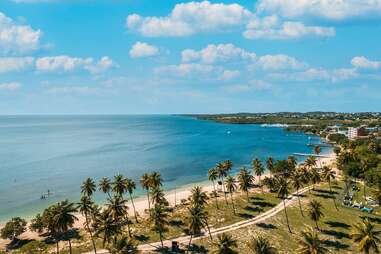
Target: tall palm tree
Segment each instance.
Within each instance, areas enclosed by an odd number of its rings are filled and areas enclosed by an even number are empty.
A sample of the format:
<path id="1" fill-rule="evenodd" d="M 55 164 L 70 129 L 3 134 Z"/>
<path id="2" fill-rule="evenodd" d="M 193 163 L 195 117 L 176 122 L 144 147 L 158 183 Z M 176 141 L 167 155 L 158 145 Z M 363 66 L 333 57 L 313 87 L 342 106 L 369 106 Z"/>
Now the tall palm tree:
<path id="1" fill-rule="evenodd" d="M 208 179 L 213 182 L 214 193 L 215 201 L 217 209 L 219 209 L 218 204 L 218 200 L 217 191 L 215 186 L 215 182 L 218 178 L 219 177 L 217 169 L 214 167 L 208 170 Z"/>
<path id="2" fill-rule="evenodd" d="M 234 254 L 239 253 L 234 249 L 238 247 L 237 242 L 235 239 L 233 239 L 231 235 L 225 233 L 221 233 L 223 234 L 219 235 L 217 241 L 212 245 L 214 245 L 216 249 L 215 250 L 213 253 L 220 254 Z"/>
<path id="3" fill-rule="evenodd" d="M 249 201 L 249 194 L 248 196 L 250 186 L 251 186 L 253 180 L 253 176 L 250 173 L 244 166 L 242 169 L 240 169 L 237 179 L 238 179 L 239 187 L 240 190 L 246 193 L 247 201 L 248 203 Z"/>
<path id="4" fill-rule="evenodd" d="M 202 187 L 198 186 L 196 186 L 192 188 L 190 197 L 189 198 L 191 202 L 192 206 L 196 207 L 205 208 L 203 207 L 207 204 L 207 200 L 208 198 L 206 192 L 202 191 Z"/>
<path id="5" fill-rule="evenodd" d="M 203 209 L 201 207 L 195 206 L 191 206 L 193 207 L 188 208 L 189 215 L 188 218 L 189 222 L 188 224 L 188 228 L 190 236 L 189 244 L 188 245 L 188 250 L 190 246 L 194 235 L 196 235 L 200 234 L 203 227 L 203 221 L 201 217 L 201 214 Z"/>
<path id="6" fill-rule="evenodd" d="M 94 225 L 95 231 L 95 236 L 98 237 L 102 236 L 102 241 L 103 245 L 101 246 L 105 247 L 106 243 L 110 243 L 112 239 L 116 236 L 121 234 L 121 228 L 119 223 L 115 221 L 112 215 L 106 210 L 105 210 L 99 214 L 96 218 Z"/>
<path id="7" fill-rule="evenodd" d="M 103 193 L 108 195 L 109 198 L 111 198 L 110 192 L 111 190 L 111 182 L 109 178 L 105 177 L 104 177 L 99 181 L 98 186 L 99 186 L 99 190 L 103 192 Z"/>
<path id="8" fill-rule="evenodd" d="M 282 199 L 284 209 L 285 213 L 286 220 L 289 232 L 292 233 L 289 223 L 289 222 L 286 205 L 285 203 L 285 199 L 287 199 L 289 195 L 290 191 L 289 182 L 284 176 L 281 176 L 276 178 L 276 182 L 277 190 L 278 197 Z"/>
<path id="9" fill-rule="evenodd" d="M 233 177 L 229 175 L 228 177 L 227 175 L 226 182 L 226 186 L 229 193 L 230 193 L 233 210 L 233 213 L 236 214 L 236 211 L 234 203 L 233 194 L 236 191 L 237 187 L 235 183 L 235 181 Z"/>
<path id="10" fill-rule="evenodd" d="M 69 231 L 73 226 L 75 221 L 79 219 L 73 214 L 77 212 L 77 208 L 75 207 L 74 203 L 71 203 L 67 200 L 64 201 L 60 202 L 53 206 L 52 213 L 53 224 L 57 232 L 61 234 L 67 235 Z M 69 249 L 69 253 L 71 254 L 72 253 L 72 249 L 70 237 L 68 237 Z"/>
<path id="11" fill-rule="evenodd" d="M 315 200 L 311 200 L 309 203 L 309 210 L 308 210 L 310 218 L 315 222 L 317 230 L 321 231 L 318 225 L 318 222 L 324 215 L 322 211 L 322 205 L 319 201 Z"/>
<path id="12" fill-rule="evenodd" d="M 321 152 L 321 147 L 318 145 L 317 144 L 314 148 L 314 153 L 318 156 Z M 320 169 L 322 167 L 321 162 L 321 160 L 318 160 L 320 165 Z"/>
<path id="13" fill-rule="evenodd" d="M 278 252 L 276 248 L 272 246 L 269 240 L 265 237 L 261 235 L 259 235 L 255 237 L 251 239 L 251 240 L 249 243 L 249 247 L 253 252 L 255 254 L 277 254 Z"/>
<path id="14" fill-rule="evenodd" d="M 153 205 L 158 204 L 167 205 L 168 203 L 168 202 L 165 197 L 163 190 L 158 187 L 153 187 L 151 190 L 150 197 L 151 195 L 151 201 Z"/>
<path id="15" fill-rule="evenodd" d="M 121 229 L 124 224 L 128 224 L 127 225 L 129 236 L 131 236 L 131 232 L 129 224 L 127 200 L 125 200 L 122 196 L 118 195 L 117 195 L 108 200 L 106 204 L 106 209 L 114 221 L 114 223 L 118 224 Z"/>
<path id="16" fill-rule="evenodd" d="M 306 166 L 310 169 L 311 169 L 316 166 L 317 160 L 316 162 L 316 158 L 312 156 L 308 156 L 305 162 Z"/>
<path id="17" fill-rule="evenodd" d="M 84 195 L 91 197 L 92 195 L 96 190 L 96 185 L 93 179 L 92 178 L 88 178 L 82 183 L 81 188 L 81 193 Z"/>
<path id="18" fill-rule="evenodd" d="M 299 190 L 303 185 L 303 175 L 301 171 L 297 170 L 291 175 L 291 180 L 292 186 L 298 191 L 296 192 L 297 196 L 299 205 L 300 212 L 303 217 L 304 217 L 303 211 L 302 208 L 300 199 Z"/>
<path id="19" fill-rule="evenodd" d="M 266 161 L 266 166 L 270 173 L 271 174 L 273 173 L 274 169 L 274 162 L 272 157 L 268 157 L 268 159 Z"/>
<path id="20" fill-rule="evenodd" d="M 324 180 L 326 180 L 329 184 L 329 186 L 331 197 L 334 203 L 336 210 L 338 210 L 338 208 L 336 204 L 335 197 L 333 193 L 331 185 L 331 181 L 335 179 L 336 175 L 335 176 L 335 171 L 331 170 L 330 167 L 326 166 L 323 166 L 322 170 L 323 170 L 322 176 Z"/>
<path id="21" fill-rule="evenodd" d="M 265 170 L 261 162 L 258 158 L 255 158 L 252 163 L 254 173 L 258 178 L 258 182 L 262 189 L 262 193 L 263 191 L 263 187 L 261 183 L 261 177 L 263 174 Z"/>
<path id="22" fill-rule="evenodd" d="M 315 168 L 311 168 L 309 173 L 310 181 L 312 182 L 313 186 L 313 188 L 311 189 L 315 190 L 315 185 L 319 183 L 321 181 L 321 177 L 317 169 Z"/>
<path id="23" fill-rule="evenodd" d="M 379 236 L 381 235 L 381 231 L 379 231 L 375 230 L 375 225 L 370 222 L 368 218 L 366 218 L 361 222 L 357 224 L 354 225 L 353 228 L 351 235 L 352 238 L 355 243 L 358 243 L 358 250 L 367 254 L 371 252 L 372 251 L 375 253 L 380 253 L 380 249 L 379 247 L 381 244 L 381 240 Z"/>
<path id="24" fill-rule="evenodd" d="M 229 174 L 229 173 L 232 169 L 233 168 L 233 164 L 231 160 L 226 160 L 223 162 L 226 170 L 228 174 Z"/>
<path id="25" fill-rule="evenodd" d="M 85 227 L 88 232 L 90 235 L 90 239 L 91 239 L 94 251 L 95 254 L 97 254 L 95 242 L 93 236 L 92 231 L 90 227 L 90 220 L 89 216 L 92 212 L 94 207 L 94 203 L 91 199 L 90 197 L 85 195 L 86 196 L 82 196 L 78 205 L 79 210 L 81 213 L 85 218 Z"/>
<path id="26" fill-rule="evenodd" d="M 158 188 L 162 186 L 162 182 L 163 182 L 161 175 L 159 172 L 154 172 L 150 174 L 150 182 L 151 186 L 149 187 L 154 188 Z"/>
<path id="27" fill-rule="evenodd" d="M 128 237 L 123 235 L 124 236 L 118 237 L 113 237 L 115 238 L 112 245 L 111 245 L 109 249 L 110 253 L 115 254 L 127 254 L 125 253 L 132 254 L 137 254 L 138 252 L 137 247 L 131 238 Z"/>
<path id="28" fill-rule="evenodd" d="M 150 174 L 146 173 L 145 173 L 141 176 L 140 181 L 141 187 L 146 191 L 148 206 L 149 211 L 151 209 L 150 204 L 150 199 L 149 190 L 151 185 L 151 181 Z"/>
<path id="29" fill-rule="evenodd" d="M 293 156 L 288 156 L 287 161 L 288 166 L 288 170 L 287 175 L 289 176 L 294 172 L 296 168 L 297 162 L 296 158 Z"/>
<path id="30" fill-rule="evenodd" d="M 122 174 L 118 174 L 114 176 L 114 181 L 112 183 L 112 189 L 117 195 L 121 196 L 125 193 L 127 189 L 126 188 L 126 180 Z"/>
<path id="31" fill-rule="evenodd" d="M 370 167 L 370 163 L 368 159 L 363 159 L 360 161 L 361 169 L 362 171 L 364 175 L 365 175 L 367 171 L 368 171 Z M 363 197 L 366 201 L 366 180 L 364 176 L 363 179 Z"/>
<path id="32" fill-rule="evenodd" d="M 224 163 L 217 163 L 216 168 L 218 172 L 219 178 L 222 179 L 222 183 L 224 195 L 225 200 L 226 204 L 228 204 L 226 194 L 225 184 L 223 183 L 225 183 L 224 179 L 228 174 L 226 167 Z"/>
<path id="33" fill-rule="evenodd" d="M 167 217 L 168 219 L 168 215 L 165 210 L 163 205 L 157 202 L 151 212 L 150 219 L 153 225 L 153 230 L 159 234 L 160 241 L 163 249 L 164 246 L 163 241 L 163 233 L 167 231 L 168 229 L 167 227 L 169 223 Z"/>
<path id="34" fill-rule="evenodd" d="M 137 223 L 138 223 L 137 213 L 135 207 L 134 200 L 132 195 L 134 191 L 136 188 L 136 184 L 132 179 L 126 178 L 126 189 L 129 194 L 130 198 L 133 208 L 134 212 L 134 216 Z"/>
<path id="35" fill-rule="evenodd" d="M 300 246 L 298 250 L 297 251 L 298 254 L 323 254 L 329 252 L 329 251 L 325 246 L 324 248 L 323 241 L 319 238 L 319 234 L 315 231 L 310 229 L 306 230 L 301 233 L 301 239 L 298 240 Z"/>

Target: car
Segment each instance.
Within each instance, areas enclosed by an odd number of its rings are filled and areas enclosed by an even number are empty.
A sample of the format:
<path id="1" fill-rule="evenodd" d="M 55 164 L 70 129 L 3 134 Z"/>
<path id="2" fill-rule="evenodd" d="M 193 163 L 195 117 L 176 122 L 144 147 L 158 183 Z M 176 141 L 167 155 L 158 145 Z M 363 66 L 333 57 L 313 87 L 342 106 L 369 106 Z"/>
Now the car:
<path id="1" fill-rule="evenodd" d="M 353 208 L 358 208 L 360 209 L 364 206 L 360 203 L 356 203 L 355 201 L 352 205 Z"/>
<path id="2" fill-rule="evenodd" d="M 364 207 L 360 210 L 363 212 L 372 213 L 373 212 L 373 208 L 365 207 Z"/>

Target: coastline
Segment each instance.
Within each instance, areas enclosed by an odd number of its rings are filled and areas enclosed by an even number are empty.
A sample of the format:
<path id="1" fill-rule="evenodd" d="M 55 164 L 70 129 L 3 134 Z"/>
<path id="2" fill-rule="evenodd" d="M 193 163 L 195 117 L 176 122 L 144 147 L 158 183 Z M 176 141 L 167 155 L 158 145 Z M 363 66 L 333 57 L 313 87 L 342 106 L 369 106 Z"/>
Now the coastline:
<path id="1" fill-rule="evenodd" d="M 202 187 L 203 191 L 210 192 L 214 190 L 213 184 L 206 180 L 200 182 L 187 184 L 180 187 L 176 189 L 165 191 L 165 197 L 168 201 L 171 207 L 181 203 L 181 199 L 187 199 L 190 194 L 193 187 L 198 185 Z M 138 215 L 142 217 L 147 216 L 144 210 L 148 209 L 147 198 L 143 195 L 134 199 L 135 208 Z M 322 166 L 329 165 L 333 165 L 336 160 L 336 155 L 332 150 L 326 154 L 321 154 L 327 157 L 316 158 L 319 164 L 320 162 Z M 38 240 L 43 238 L 38 235 L 38 233 L 30 231 L 29 228 L 18 238 L 23 239 L 34 239 Z M 79 213 L 75 213 L 78 219 L 75 223 L 73 227 L 82 229 L 84 227 L 85 217 Z M 0 249 L 3 249 L 10 241 L 8 240 L 0 239 Z M 131 201 L 129 201 L 129 215 L 134 217 L 134 212 L 131 206 Z M 261 177 L 265 177 L 270 175 L 268 171 Z M 4 224 L 0 224 L 0 228 L 2 228 Z M 31 222 L 28 220 L 28 224 Z M 217 189 L 217 183 L 216 186 Z"/>

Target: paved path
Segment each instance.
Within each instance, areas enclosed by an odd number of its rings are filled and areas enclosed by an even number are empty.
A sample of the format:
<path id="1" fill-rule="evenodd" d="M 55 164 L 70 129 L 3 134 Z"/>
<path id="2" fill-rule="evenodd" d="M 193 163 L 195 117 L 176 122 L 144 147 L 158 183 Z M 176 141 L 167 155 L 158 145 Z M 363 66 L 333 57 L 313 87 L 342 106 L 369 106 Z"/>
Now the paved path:
<path id="1" fill-rule="evenodd" d="M 240 221 L 236 223 L 226 226 L 214 229 L 211 229 L 211 235 L 214 236 L 223 233 L 235 230 L 255 224 L 260 223 L 274 216 L 280 212 L 284 209 L 283 202 L 280 202 L 277 206 L 251 219 Z M 189 235 L 175 238 L 163 241 L 165 247 L 171 247 L 172 241 L 177 241 L 180 245 L 182 244 L 186 245 L 189 243 L 190 237 Z M 142 244 L 138 246 L 139 250 L 144 252 L 153 251 L 161 247 L 161 242 L 154 242 L 156 243 Z M 293 192 L 288 198 L 285 202 L 286 207 L 292 205 L 297 199 L 296 192 Z M 192 241 L 195 240 L 205 238 L 210 236 L 207 232 L 203 231 L 201 235 L 196 237 L 193 237 Z M 302 194 L 306 192 L 310 189 L 312 189 L 312 186 L 309 186 L 299 190 L 299 194 Z M 106 250 L 102 249 L 103 250 L 97 250 L 97 254 L 106 254 L 110 253 Z M 88 252 L 84 254 L 93 254 L 93 252 Z"/>

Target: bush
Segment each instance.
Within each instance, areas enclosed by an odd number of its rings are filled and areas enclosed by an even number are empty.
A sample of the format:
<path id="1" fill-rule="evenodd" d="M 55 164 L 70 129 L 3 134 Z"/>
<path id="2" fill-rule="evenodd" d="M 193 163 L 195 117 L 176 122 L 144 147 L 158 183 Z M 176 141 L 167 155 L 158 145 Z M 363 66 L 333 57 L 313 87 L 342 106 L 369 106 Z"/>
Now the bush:
<path id="1" fill-rule="evenodd" d="M 9 239 L 13 241 L 14 240 L 20 235 L 27 230 L 26 229 L 27 222 L 23 219 L 19 217 L 14 217 L 16 218 L 13 218 L 5 224 L 4 228 L 1 229 L 1 237 L 4 239 Z"/>

